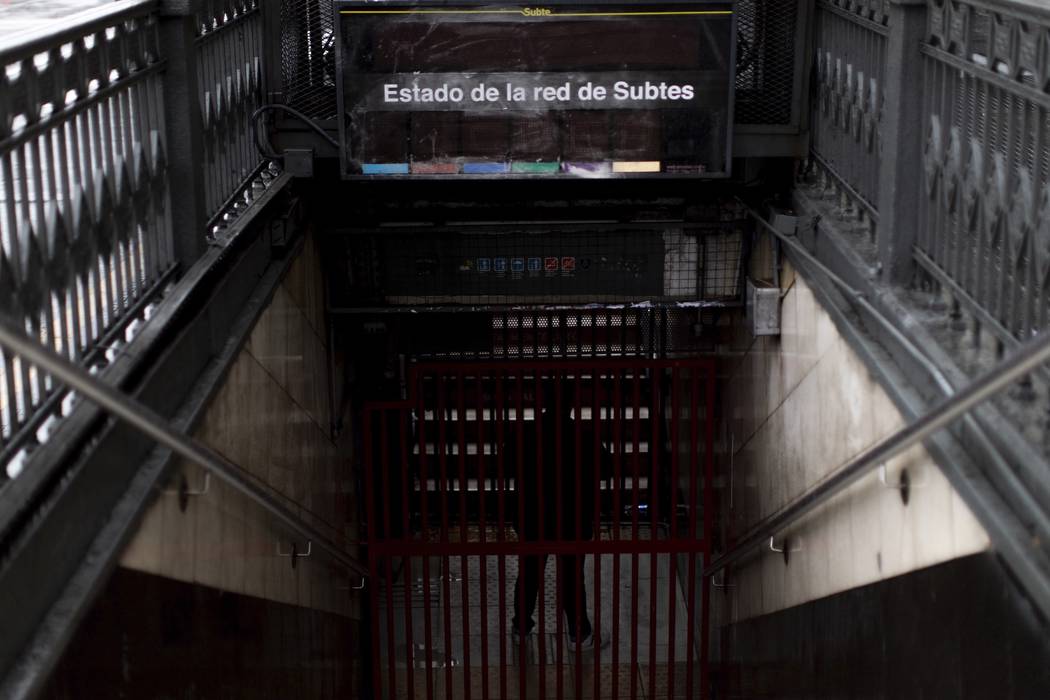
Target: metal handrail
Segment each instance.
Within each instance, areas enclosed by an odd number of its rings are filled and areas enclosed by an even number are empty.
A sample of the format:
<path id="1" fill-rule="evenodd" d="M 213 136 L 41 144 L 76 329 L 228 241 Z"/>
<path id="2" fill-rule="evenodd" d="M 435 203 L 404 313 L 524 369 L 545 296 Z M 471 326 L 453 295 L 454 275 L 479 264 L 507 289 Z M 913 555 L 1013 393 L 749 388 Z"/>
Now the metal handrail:
<path id="1" fill-rule="evenodd" d="M 158 6 L 158 0 L 119 0 L 79 12 L 70 17 L 49 22 L 42 18 L 40 26 L 14 32 L 0 40 L 0 65 L 5 65 L 55 48 L 82 37 L 93 28 L 98 31 L 140 15 L 144 9 L 150 9 Z"/>
<path id="2" fill-rule="evenodd" d="M 939 402 L 934 408 L 906 427 L 880 441 L 860 454 L 821 483 L 776 513 L 766 518 L 754 527 L 729 550 L 718 557 L 704 570 L 703 575 L 709 576 L 735 561 L 817 507 L 848 486 L 869 470 L 904 452 L 947 425 L 999 391 L 1016 381 L 1050 359 L 1050 333 L 1035 337 L 1023 345 L 1017 352 L 958 392 Z"/>
<path id="3" fill-rule="evenodd" d="M 937 403 L 932 409 L 909 425 L 871 446 L 816 486 L 777 512 L 763 519 L 727 551 L 714 559 L 702 572 L 708 578 L 745 555 L 846 488 L 869 470 L 899 455 L 968 412 L 974 407 L 1050 360 L 1050 332 L 1033 338 L 1019 347 L 1017 351 L 994 368 Z M 773 228 L 754 210 L 749 209 L 750 214 L 765 225 L 779 238 L 810 261 L 816 264 L 838 284 L 850 289 L 848 284 L 828 270 L 796 241 Z"/>
<path id="4" fill-rule="evenodd" d="M 795 253 L 817 269 L 849 296 L 851 302 L 868 314 L 907 354 L 927 372 L 939 391 L 945 396 L 951 396 L 955 391 L 955 387 L 941 368 L 909 337 L 905 334 L 861 292 L 852 286 L 822 263 L 792 236 L 787 235 L 774 227 L 757 212 L 745 204 L 748 214 Z M 1050 532 L 1050 516 L 1023 486 L 1020 477 L 997 451 L 982 424 L 975 416 L 967 415 L 962 419 L 978 445 L 985 453 L 1006 486 L 1014 491 L 1042 532 Z"/>
<path id="5" fill-rule="evenodd" d="M 7 318 L 0 318 L 0 345 L 40 368 L 130 426 L 186 459 L 200 466 L 255 502 L 297 534 L 317 544 L 335 560 L 360 576 L 369 577 L 369 569 L 337 543 L 312 526 L 258 485 L 253 483 L 245 470 L 197 440 L 172 428 L 166 420 L 144 405 L 90 374 L 78 366 L 31 339 Z"/>

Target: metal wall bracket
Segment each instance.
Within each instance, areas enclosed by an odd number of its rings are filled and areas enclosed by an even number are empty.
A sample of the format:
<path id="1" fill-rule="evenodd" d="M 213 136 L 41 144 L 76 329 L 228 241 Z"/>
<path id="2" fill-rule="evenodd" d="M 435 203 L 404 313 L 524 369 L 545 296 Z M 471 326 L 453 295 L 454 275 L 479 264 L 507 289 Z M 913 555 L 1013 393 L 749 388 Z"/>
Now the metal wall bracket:
<path id="1" fill-rule="evenodd" d="M 166 489 L 161 492 L 165 495 L 174 495 L 178 497 L 180 511 L 184 513 L 187 509 L 190 497 L 200 497 L 205 495 L 210 491 L 211 477 L 211 473 L 206 471 L 202 487 L 198 489 L 190 489 L 187 477 L 184 472 L 180 476 L 178 489 Z"/>
<path id="2" fill-rule="evenodd" d="M 342 591 L 360 591 L 365 589 L 367 584 L 367 578 L 363 577 L 359 577 L 360 583 L 357 585 L 337 586 L 336 589 Z"/>
<path id="3" fill-rule="evenodd" d="M 783 554 L 785 564 L 789 564 L 789 557 L 790 553 L 797 552 L 802 550 L 801 542 L 800 538 L 791 539 L 785 536 L 782 548 L 777 548 L 774 543 L 774 537 L 771 536 L 769 540 L 769 549 L 773 552 Z"/>
<path id="4" fill-rule="evenodd" d="M 722 583 L 717 582 L 712 575 L 711 581 L 711 585 L 716 588 L 721 588 L 723 589 L 736 587 L 736 584 L 730 584 L 726 583 L 727 575 L 726 573 L 723 573 L 723 579 Z"/>
<path id="5" fill-rule="evenodd" d="M 297 558 L 309 557 L 312 552 L 312 541 L 307 541 L 307 547 L 305 552 L 300 553 L 298 550 L 298 544 L 293 541 L 291 551 L 289 552 L 281 552 L 281 544 L 279 540 L 276 544 L 276 552 L 277 556 L 290 558 L 291 562 L 291 566 L 294 570 L 296 567 Z"/>
<path id="6" fill-rule="evenodd" d="M 911 483 L 910 474 L 906 468 L 901 470 L 898 483 L 892 484 L 888 482 L 887 467 L 884 462 L 879 468 L 879 482 L 884 488 L 892 490 L 898 490 L 904 505 L 908 505 L 911 490 L 917 488 L 923 488 L 926 484 L 925 480 L 918 483 Z"/>

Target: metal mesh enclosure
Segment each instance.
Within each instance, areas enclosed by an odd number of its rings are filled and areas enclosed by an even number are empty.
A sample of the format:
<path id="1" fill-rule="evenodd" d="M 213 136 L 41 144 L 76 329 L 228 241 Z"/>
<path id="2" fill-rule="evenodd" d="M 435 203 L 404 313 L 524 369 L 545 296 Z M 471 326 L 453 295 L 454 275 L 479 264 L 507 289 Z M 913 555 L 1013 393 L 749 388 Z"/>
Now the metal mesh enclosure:
<path id="1" fill-rule="evenodd" d="M 333 119 L 337 116 L 333 0 L 283 0 L 281 15 L 282 74 L 285 103 L 316 119 Z"/>
<path id="2" fill-rule="evenodd" d="M 799 7 L 798 0 L 739 0 L 736 4 L 737 20 L 737 68 L 735 122 L 739 124 L 788 125 L 792 124 L 796 62 L 797 30 Z"/>
<path id="3" fill-rule="evenodd" d="M 407 342 L 406 354 L 414 358 L 453 359 L 483 359 L 490 358 L 513 359 L 545 358 L 634 357 L 649 356 L 654 350 L 658 319 L 651 309 L 508 309 L 494 312 L 473 314 L 438 314 L 428 319 L 405 319 L 402 331 Z M 439 330 L 445 335 L 438 341 Z"/>
<path id="4" fill-rule="evenodd" d="M 365 381 L 374 381 L 376 360 L 402 355 L 411 360 L 555 359 L 689 356 L 712 350 L 709 330 L 716 321 L 719 310 L 673 307 L 649 307 L 611 306 L 592 308 L 577 307 L 517 308 L 509 307 L 480 312 L 466 311 L 429 311 L 425 313 L 358 313 L 342 316 L 341 323 L 359 356 L 360 372 L 371 375 Z"/>
<path id="5" fill-rule="evenodd" d="M 753 125 L 792 125 L 795 77 L 797 68 L 796 52 L 799 0 L 736 0 L 738 57 L 735 123 Z M 333 12 L 332 0 L 283 0 L 281 16 L 282 70 L 286 103 L 312 117 L 321 119 L 336 118 L 336 105 Z"/>
<path id="6" fill-rule="evenodd" d="M 673 302 L 736 303 L 740 295 L 742 223 L 731 221 L 648 229 L 633 226 L 553 231 L 476 231 L 411 229 L 347 234 L 332 257 L 346 261 L 332 295 L 337 307 L 360 307 L 393 305 L 422 307 L 447 304 L 491 305 L 512 303 L 549 304 Z"/>

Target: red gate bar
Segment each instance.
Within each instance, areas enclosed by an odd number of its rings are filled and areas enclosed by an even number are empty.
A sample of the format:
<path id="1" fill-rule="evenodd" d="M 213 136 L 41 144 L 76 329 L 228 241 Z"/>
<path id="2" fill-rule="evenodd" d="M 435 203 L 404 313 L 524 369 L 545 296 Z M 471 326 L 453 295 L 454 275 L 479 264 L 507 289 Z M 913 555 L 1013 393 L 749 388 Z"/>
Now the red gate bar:
<path id="1" fill-rule="evenodd" d="M 487 555 L 481 555 L 479 559 L 480 563 L 479 584 L 480 610 L 480 631 L 482 636 L 481 651 L 482 682 L 481 687 L 482 700 L 489 700 L 489 691 L 488 672 L 489 666 L 488 649 L 487 580 Z M 475 403 L 478 431 L 477 444 L 485 445 L 483 413 L 484 413 L 484 385 L 480 384 Z M 485 545 L 487 537 L 486 527 L 485 498 L 481 498 L 479 505 L 479 530 L 481 543 Z M 484 454 L 484 450 L 477 450 L 477 466 L 480 484 L 486 484 L 486 472 Z"/>
<path id="2" fill-rule="evenodd" d="M 560 612 L 556 616 L 556 689 L 557 697 L 562 698 L 564 691 L 564 680 L 561 672 L 564 662 L 564 647 L 563 642 L 564 624 L 563 617 Z M 560 479 L 555 482 L 556 494 L 556 532 L 560 533 L 564 532 L 564 500 L 563 483 Z M 562 607 L 562 583 L 567 573 L 563 571 L 561 557 L 555 557 L 555 574 L 556 582 L 555 589 L 556 605 L 555 610 L 560 611 Z M 557 373 L 555 380 L 555 409 L 558 415 L 562 415 L 564 409 L 563 378 L 562 373 Z M 563 424 L 559 420 L 555 428 L 555 440 L 558 447 L 564 443 Z M 564 469 L 563 458 L 563 452 L 560 448 L 556 450 L 556 469 L 560 475 Z"/>
<path id="3" fill-rule="evenodd" d="M 640 540 L 599 541 L 551 540 L 503 544 L 497 542 L 475 543 L 413 541 L 408 543 L 395 541 L 378 542 L 373 545 L 377 554 L 385 556 L 422 556 L 426 554 L 449 557 L 468 556 L 473 557 L 506 555 L 517 556 L 552 554 L 574 554 L 581 550 L 581 543 L 586 554 L 655 554 L 660 555 L 702 553 L 706 550 L 704 543 L 681 540 L 658 540 L 654 542 L 640 538 Z"/>
<path id="4" fill-rule="evenodd" d="M 409 538 L 411 531 L 410 504 L 409 474 L 408 437 L 405 428 L 409 423 L 408 407 L 403 407 L 397 413 L 399 433 L 398 442 L 400 455 L 401 473 L 402 531 L 404 537 Z M 406 643 L 405 643 L 407 663 L 406 672 L 406 683 L 409 697 L 414 696 L 415 686 L 414 665 L 413 660 L 415 652 L 411 615 L 405 615 L 404 623 Z M 404 604 L 406 610 L 411 610 L 413 585 L 412 564 L 411 557 L 402 558 L 404 579 Z"/>
<path id="5" fill-rule="evenodd" d="M 639 407 L 641 406 L 640 379 L 639 373 L 635 372 L 633 376 L 633 445 L 632 456 L 634 484 L 639 484 L 640 468 L 640 436 L 641 432 Z M 636 700 L 639 681 L 639 668 L 637 663 L 638 653 L 638 602 L 636 598 L 632 600 L 631 611 L 631 700 Z M 639 491 L 636 485 L 632 490 L 633 501 L 632 518 L 632 539 L 636 538 L 639 530 L 639 516 L 640 512 Z M 639 557 L 637 552 L 632 552 L 632 592 L 638 590 Z"/>
<path id="6" fill-rule="evenodd" d="M 517 513 L 518 523 L 518 538 L 524 532 L 525 514 L 524 491 L 521 487 L 524 483 L 524 416 L 522 395 L 523 391 L 523 377 L 520 373 L 515 376 L 515 405 L 516 409 L 515 418 L 515 436 L 516 454 L 515 458 L 516 474 L 516 488 L 518 499 Z M 519 675 L 519 698 L 527 698 L 527 676 L 522 671 Z M 525 668 L 527 657 L 527 650 L 526 645 L 518 643 L 519 668 Z M 518 553 L 518 581 L 520 581 L 525 569 L 524 564 L 525 560 L 519 548 Z M 516 613 L 523 616 L 524 608 L 518 604 L 517 590 L 515 593 L 515 599 Z M 498 411 L 503 407 L 497 407 Z"/>
<path id="7" fill-rule="evenodd" d="M 695 588 L 696 578 L 696 556 L 694 551 L 689 553 L 688 596 L 687 658 L 692 659 L 694 646 L 694 613 L 696 594 Z M 697 472 L 698 444 L 698 422 L 695 418 L 690 420 L 690 471 L 694 476 Z M 697 480 L 693 477 L 690 484 L 690 498 L 689 531 L 691 537 L 697 537 L 697 520 L 696 516 L 697 494 Z M 691 374 L 690 407 L 690 416 L 697 416 L 699 400 L 699 374 L 694 370 Z M 686 669 L 686 697 L 693 697 L 693 684 L 694 680 L 693 663 L 688 663 Z M 706 552 L 711 539 L 705 529 L 703 541 L 704 551 Z M 706 637 L 706 622 L 702 626 Z M 706 595 L 703 603 L 707 605 Z M 705 485 L 711 482 L 705 480 Z"/>
<path id="8" fill-rule="evenodd" d="M 705 571 L 710 562 L 712 549 L 714 518 L 714 495 L 713 491 L 714 467 L 714 455 L 713 451 L 714 429 L 713 413 L 715 398 L 713 371 L 710 371 L 705 387 L 706 391 L 707 420 L 705 420 L 704 481 L 705 487 L 703 493 L 704 510 L 703 551 L 703 566 Z M 711 688 L 709 670 L 709 619 L 710 611 L 709 602 L 710 578 L 705 575 L 702 579 L 702 619 L 701 626 L 702 632 L 701 669 L 704 688 Z"/>
<path id="9" fill-rule="evenodd" d="M 425 637 L 423 641 L 424 650 L 427 699 L 435 697 L 434 690 L 434 666 L 433 645 L 431 641 L 433 637 L 433 630 L 431 609 L 429 604 L 431 588 L 430 573 L 430 556 L 422 556 L 423 580 L 424 618 Z M 417 412 L 420 428 L 418 438 L 420 473 L 420 478 L 423 484 L 428 483 L 427 472 L 426 438 L 424 429 L 425 423 L 425 416 Z M 424 495 L 420 500 L 420 520 L 423 525 L 429 522 L 429 514 L 427 500 Z M 424 543 L 429 541 L 429 532 L 424 528 L 422 533 Z M 408 491 L 407 481 L 404 487 Z"/>
<path id="10" fill-rule="evenodd" d="M 671 434 L 670 455 L 671 459 L 670 498 L 670 508 L 669 513 L 671 520 L 670 535 L 673 541 L 678 538 L 677 509 L 677 494 L 679 489 L 678 476 L 679 435 L 678 430 L 680 419 L 680 381 L 679 368 L 671 368 L 671 417 L 670 430 Z M 674 698 L 675 666 L 674 662 L 675 624 L 668 624 L 668 630 L 667 693 L 668 697 Z M 668 579 L 669 592 L 668 601 L 668 621 L 675 621 L 676 556 L 668 555 L 669 574 Z"/>
<path id="11" fill-rule="evenodd" d="M 659 428 L 660 408 L 659 394 L 660 383 L 655 381 L 651 389 L 651 416 L 655 414 L 655 419 L 650 419 L 651 437 L 649 452 L 651 456 L 650 497 L 649 507 L 651 518 L 650 538 L 654 538 L 658 525 L 659 488 L 658 469 L 659 450 L 653 448 L 660 440 Z M 649 634 L 649 683 L 648 698 L 656 698 L 656 625 L 653 621 L 657 616 L 657 596 L 654 589 L 657 579 L 658 556 L 650 552 L 650 559 Z"/>
<path id="12" fill-rule="evenodd" d="M 612 508 L 613 520 L 613 542 L 618 543 L 620 538 L 620 516 L 621 502 L 620 495 L 622 482 L 622 451 L 617 450 L 613 456 L 614 479 L 615 487 L 612 494 L 613 504 Z M 620 582 L 620 552 L 613 554 L 613 601 L 612 634 L 613 640 L 619 640 Z M 613 444 L 622 444 L 622 422 L 623 418 L 622 401 L 622 375 L 617 372 L 614 384 L 614 399 L 615 415 L 613 423 Z M 611 697 L 619 697 L 619 644 L 612 644 Z"/>
<path id="13" fill-rule="evenodd" d="M 500 698 L 508 698 L 507 657 L 506 641 L 507 637 L 505 612 L 506 608 L 506 563 L 505 554 L 500 553 L 499 558 L 499 579 L 498 583 L 499 599 L 500 657 Z M 499 542 L 506 547 L 505 487 L 505 453 L 501 449 L 497 456 L 499 487 L 497 493 L 499 513 Z M 501 371 L 495 392 L 496 398 L 496 418 L 498 430 L 498 444 L 505 444 L 504 440 L 506 436 L 505 415 L 503 411 L 505 376 Z"/>
<path id="14" fill-rule="evenodd" d="M 467 527 L 467 490 L 464 486 L 466 482 L 466 447 L 464 409 L 465 403 L 463 394 L 464 386 L 464 376 L 458 373 L 456 387 L 456 403 L 459 418 L 457 422 L 459 450 L 458 458 L 460 481 L 460 542 L 468 541 Z M 464 700 L 471 700 L 470 641 L 469 569 L 467 555 L 463 554 L 461 558 L 462 610 L 463 621 L 462 626 L 464 640 L 463 647 L 463 661 L 466 678 L 463 696 Z M 478 441 L 478 453 L 483 456 L 482 442 Z M 483 422 L 479 419 L 478 426 Z"/>
<path id="15" fill-rule="evenodd" d="M 538 589 L 538 625 L 539 633 L 538 640 L 539 674 L 538 692 L 539 700 L 546 700 L 546 653 L 545 635 L 546 631 L 545 608 L 545 586 L 541 584 Z M 542 397 L 542 385 L 538 378 L 535 382 L 534 395 L 534 417 L 536 428 L 536 440 L 537 446 L 543 444 L 542 422 L 535 418 L 540 416 L 543 408 Z M 543 469 L 536 469 L 538 504 L 538 511 L 541 515 L 545 512 L 543 474 Z M 540 574 L 541 578 L 545 572 L 541 570 Z"/>

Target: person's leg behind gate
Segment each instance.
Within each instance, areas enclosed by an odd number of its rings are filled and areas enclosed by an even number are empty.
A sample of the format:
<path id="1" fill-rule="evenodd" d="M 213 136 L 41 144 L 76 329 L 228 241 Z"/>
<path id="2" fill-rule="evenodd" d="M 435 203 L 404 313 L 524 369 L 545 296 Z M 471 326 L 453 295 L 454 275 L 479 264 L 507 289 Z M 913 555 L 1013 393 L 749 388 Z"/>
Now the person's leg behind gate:
<path id="1" fill-rule="evenodd" d="M 530 555 L 522 557 L 522 563 L 523 571 L 519 571 L 515 589 L 514 614 L 512 621 L 512 628 L 516 637 L 523 637 L 530 633 L 535 625 L 534 615 L 540 586 L 547 559 L 547 554 L 541 555 Z"/>
<path id="2" fill-rule="evenodd" d="M 592 627 L 588 613 L 587 594 L 584 574 L 585 554 L 574 554 L 560 555 L 560 564 L 562 572 L 561 583 L 561 593 L 562 611 L 566 617 L 566 629 L 570 639 L 574 641 L 578 639 L 585 640 L 591 635 Z"/>

